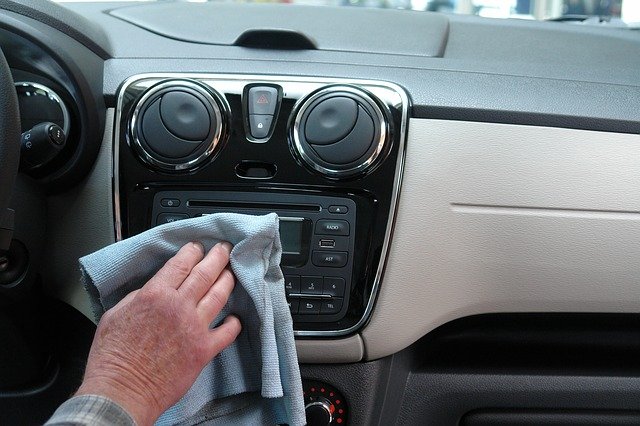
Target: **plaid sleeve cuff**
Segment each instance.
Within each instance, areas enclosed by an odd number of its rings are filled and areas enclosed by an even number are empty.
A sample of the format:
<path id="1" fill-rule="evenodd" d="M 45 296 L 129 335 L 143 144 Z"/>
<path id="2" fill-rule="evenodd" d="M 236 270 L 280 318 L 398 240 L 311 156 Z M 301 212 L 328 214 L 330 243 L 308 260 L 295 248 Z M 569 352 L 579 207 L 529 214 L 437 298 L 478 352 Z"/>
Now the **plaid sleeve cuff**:
<path id="1" fill-rule="evenodd" d="M 47 422 L 45 426 L 82 426 L 87 425 L 106 426 L 110 425 L 125 426 L 135 426 L 135 422 L 132 418 L 121 406 L 107 398 L 96 395 L 83 395 L 71 398 L 61 405 Z"/>

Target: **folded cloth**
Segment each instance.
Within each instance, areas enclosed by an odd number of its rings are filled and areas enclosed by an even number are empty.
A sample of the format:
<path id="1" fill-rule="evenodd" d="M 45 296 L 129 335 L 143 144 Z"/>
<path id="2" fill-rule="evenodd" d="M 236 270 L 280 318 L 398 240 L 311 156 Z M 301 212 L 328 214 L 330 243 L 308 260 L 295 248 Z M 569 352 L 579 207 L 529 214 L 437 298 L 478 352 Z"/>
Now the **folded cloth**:
<path id="1" fill-rule="evenodd" d="M 160 417 L 157 424 L 277 424 L 302 425 L 306 424 L 300 374 L 295 347 L 291 315 L 285 297 L 283 276 L 279 265 L 282 252 L 277 215 L 255 216 L 226 213 L 221 213 L 166 224 L 114 244 L 80 259 L 84 284 L 90 295 L 97 318 L 120 301 L 126 294 L 142 286 L 185 244 L 191 241 L 200 241 L 208 251 L 219 241 L 228 241 L 235 245 L 230 255 L 230 265 L 238 281 L 227 305 L 212 324 L 217 324 L 230 313 L 237 314 L 244 327 L 235 342 L 207 364 L 193 385 L 183 398 Z M 213 400 L 221 400 L 219 405 Z"/>

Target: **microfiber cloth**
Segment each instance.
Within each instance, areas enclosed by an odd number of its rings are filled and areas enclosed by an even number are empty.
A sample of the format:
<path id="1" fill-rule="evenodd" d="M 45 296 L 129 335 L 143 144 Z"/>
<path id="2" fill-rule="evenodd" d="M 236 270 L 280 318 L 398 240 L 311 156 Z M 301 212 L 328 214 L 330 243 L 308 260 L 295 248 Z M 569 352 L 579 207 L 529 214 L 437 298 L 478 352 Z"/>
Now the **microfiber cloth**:
<path id="1" fill-rule="evenodd" d="M 276 214 L 257 216 L 226 213 L 220 213 L 162 225 L 81 258 L 80 263 L 84 284 L 90 295 L 97 318 L 120 301 L 128 293 L 141 287 L 185 244 L 191 241 L 200 241 L 207 251 L 220 241 L 228 241 L 234 245 L 230 258 L 230 265 L 237 279 L 236 286 L 226 306 L 213 323 L 218 325 L 230 312 L 235 314 L 242 320 L 243 328 L 236 341 L 206 365 L 194 384 L 182 399 L 159 418 L 157 424 L 287 424 L 294 426 L 305 424 L 303 393 L 294 340 L 292 321 L 284 291 L 284 281 L 280 266 L 282 250 L 279 234 L 279 222 Z"/>

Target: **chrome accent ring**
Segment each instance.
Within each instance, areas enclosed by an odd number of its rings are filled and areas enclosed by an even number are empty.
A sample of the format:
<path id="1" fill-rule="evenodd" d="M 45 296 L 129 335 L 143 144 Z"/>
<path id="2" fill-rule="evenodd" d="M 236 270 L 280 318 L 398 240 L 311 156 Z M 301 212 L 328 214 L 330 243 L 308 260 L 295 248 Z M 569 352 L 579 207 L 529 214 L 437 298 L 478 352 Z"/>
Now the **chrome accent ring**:
<path id="1" fill-rule="evenodd" d="M 292 116 L 295 117 L 292 128 L 292 134 L 290 140 L 290 147 L 293 153 L 304 161 L 304 163 L 316 171 L 325 176 L 336 179 L 344 177 L 348 177 L 362 173 L 374 165 L 385 148 L 385 144 L 389 133 L 389 124 L 384 113 L 372 96 L 364 90 L 354 86 L 340 85 L 331 85 L 316 92 L 307 98 L 302 100 L 299 104 L 294 106 Z M 328 94 L 337 94 L 341 92 L 345 92 L 363 98 L 372 109 L 376 115 L 375 119 L 380 130 L 380 135 L 376 143 L 376 147 L 369 157 L 356 166 L 342 170 L 332 169 L 319 164 L 307 153 L 300 137 L 300 128 L 302 119 L 307 111 L 314 103 L 318 99 Z M 389 138 L 391 143 L 393 138 Z"/>
<path id="2" fill-rule="evenodd" d="M 68 109 L 66 105 L 58 94 L 52 89 L 46 86 L 41 84 L 28 81 L 19 81 L 14 83 L 15 88 L 22 87 L 31 87 L 44 91 L 50 99 L 57 103 L 60 107 L 62 112 L 63 118 L 63 125 L 62 127 L 66 137 L 69 138 L 70 124 L 70 114 Z"/>
<path id="3" fill-rule="evenodd" d="M 325 410 L 329 416 L 329 419 L 328 424 L 330 424 L 334 419 L 333 414 L 327 403 L 320 401 L 314 401 L 316 402 L 311 402 L 305 405 L 305 410 L 310 407 L 319 406 Z"/>
<path id="4" fill-rule="evenodd" d="M 147 90 L 137 102 L 129 123 L 129 144 L 145 163 L 166 171 L 186 171 L 194 169 L 210 157 L 220 143 L 228 137 L 228 129 L 227 120 L 230 115 L 230 108 L 225 98 L 212 89 L 206 87 L 194 81 L 186 80 L 177 80 L 171 79 L 157 84 Z M 213 138 L 206 150 L 197 157 L 187 162 L 181 163 L 170 163 L 160 160 L 146 149 L 138 137 L 137 125 L 142 108 L 146 106 L 147 101 L 152 98 L 159 92 L 168 88 L 188 88 L 194 90 L 206 99 L 210 104 L 215 116 L 215 126 Z"/>

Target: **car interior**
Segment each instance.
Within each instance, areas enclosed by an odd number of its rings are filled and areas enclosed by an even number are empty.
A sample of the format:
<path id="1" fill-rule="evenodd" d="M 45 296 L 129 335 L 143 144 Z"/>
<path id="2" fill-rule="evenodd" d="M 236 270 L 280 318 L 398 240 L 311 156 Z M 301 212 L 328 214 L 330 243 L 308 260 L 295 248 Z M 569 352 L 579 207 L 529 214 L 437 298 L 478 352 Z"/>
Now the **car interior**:
<path id="1" fill-rule="evenodd" d="M 640 10 L 636 1 L 411 1 L 332 1 L 252 2 L 0 0 L 0 191 L 0 424 L 42 424 L 79 387 L 97 323 L 81 279 L 78 258 L 159 225 L 220 212 L 279 215 L 284 287 L 291 312 L 309 425 L 640 425 Z"/>

